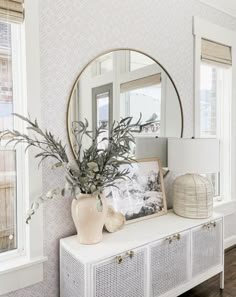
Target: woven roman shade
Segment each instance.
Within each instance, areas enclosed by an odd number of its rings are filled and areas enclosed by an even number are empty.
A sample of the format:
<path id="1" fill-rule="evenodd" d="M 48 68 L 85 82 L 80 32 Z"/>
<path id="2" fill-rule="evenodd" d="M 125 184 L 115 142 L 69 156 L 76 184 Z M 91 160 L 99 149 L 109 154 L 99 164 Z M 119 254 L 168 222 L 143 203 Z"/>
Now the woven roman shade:
<path id="1" fill-rule="evenodd" d="M 203 61 L 213 62 L 228 65 L 232 65 L 232 56 L 231 47 L 224 45 L 211 41 L 204 39 L 202 39 L 201 53 L 201 57 Z"/>
<path id="2" fill-rule="evenodd" d="M 10 22 L 18 23 L 22 23 L 24 19 L 24 0 L 0 0 L 0 20 Z M 32 1 L 34 0 L 30 0 Z"/>
<path id="3" fill-rule="evenodd" d="M 147 87 L 154 85 L 160 84 L 161 82 L 161 73 L 145 77 L 135 80 L 134 80 L 124 83 L 121 84 L 121 89 L 120 87 L 121 93 L 130 91 L 142 88 Z"/>

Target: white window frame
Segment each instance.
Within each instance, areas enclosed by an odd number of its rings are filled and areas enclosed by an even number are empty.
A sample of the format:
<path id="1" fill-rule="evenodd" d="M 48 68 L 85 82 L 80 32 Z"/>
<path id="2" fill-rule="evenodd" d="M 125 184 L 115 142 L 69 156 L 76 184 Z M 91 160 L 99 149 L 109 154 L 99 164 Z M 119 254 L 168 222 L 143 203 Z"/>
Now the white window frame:
<path id="1" fill-rule="evenodd" d="M 202 38 L 206 39 L 232 47 L 232 82 L 236 81 L 236 32 L 211 23 L 195 16 L 193 19 L 194 50 L 194 129 L 195 137 L 198 137 L 200 133 L 200 101 L 198 100 L 200 96 L 200 76 L 201 54 L 201 42 Z M 232 83 L 232 99 L 231 103 L 230 136 L 230 150 L 229 159 L 230 161 L 229 166 L 224 166 L 221 161 L 221 178 L 223 185 L 223 200 L 220 202 L 215 201 L 215 206 L 216 208 L 223 204 L 228 204 L 231 213 L 235 212 L 236 208 L 236 183 L 231 181 L 235 181 L 236 175 L 236 159 L 235 155 L 236 151 L 236 136 L 234 135 L 236 130 L 236 88 L 234 83 Z M 221 154 L 225 154 L 224 153 L 221 148 Z M 225 205 L 224 210 L 225 212 Z"/>
<path id="2" fill-rule="evenodd" d="M 26 195 L 25 178 L 26 163 L 27 157 L 22 146 L 19 145 L 15 147 L 13 143 L 6 145 L 9 140 L 5 140 L 1 142 L 1 148 L 4 150 L 11 150 L 15 151 L 16 157 L 16 182 L 15 197 L 17 201 L 16 204 L 16 209 L 14 209 L 16 222 L 16 227 L 17 234 L 13 234 L 17 237 L 17 245 L 16 249 L 0 253 L 0 261 L 1 261 L 19 256 L 24 255 L 25 230 L 23 220 L 23 215 L 24 204 L 23 197 Z M 12 66 L 13 94 L 13 112 L 21 114 L 25 114 L 25 110 L 26 104 L 22 104 L 23 102 L 23 95 L 21 86 L 23 85 L 22 74 L 22 60 L 17 58 L 21 55 L 21 27 L 15 24 L 11 24 L 12 55 Z M 21 131 L 24 129 L 22 121 L 20 121 L 16 118 L 13 118 L 14 125 L 14 129 Z"/>
<path id="3" fill-rule="evenodd" d="M 42 194 L 43 189 L 42 184 L 42 169 L 38 167 L 38 163 L 34 157 L 34 152 L 31 150 L 23 158 L 18 158 L 18 168 L 25 166 L 25 171 L 20 172 L 19 177 L 24 175 L 24 186 L 20 186 L 17 190 L 18 194 L 17 200 L 18 206 L 18 217 L 17 221 L 20 239 L 18 249 L 0 254 L 0 295 L 8 293 L 34 284 L 43 281 L 43 264 L 47 259 L 43 254 L 43 221 L 42 208 L 38 211 L 28 225 L 25 224 L 25 215 L 30 206 L 33 199 Z M 20 30 L 14 24 L 12 27 L 12 33 L 17 39 L 17 45 L 21 44 L 21 52 L 16 55 L 21 55 L 21 59 L 17 59 L 18 63 L 17 65 L 13 62 L 13 76 L 21 77 L 22 81 L 19 83 L 24 87 L 17 89 L 17 86 L 13 86 L 14 90 L 14 96 L 17 96 L 16 107 L 16 111 L 22 114 L 30 114 L 32 118 L 36 118 L 40 121 L 41 116 L 40 113 L 41 108 L 40 99 L 40 72 L 39 49 L 39 28 L 38 11 L 39 1 L 25 0 L 25 21 Z M 15 120 L 16 128 L 22 128 L 22 121 Z M 22 157 L 24 153 L 22 148 L 17 150 L 17 154 Z M 27 101 L 25 105 L 17 105 L 17 102 L 23 102 L 23 99 Z M 13 54 L 13 60 L 15 55 Z"/>
<path id="4" fill-rule="evenodd" d="M 158 64 L 153 65 L 149 65 L 132 71 L 130 71 L 130 56 L 128 52 L 123 52 L 118 50 L 113 53 L 113 67 L 112 71 L 107 72 L 103 74 L 96 74 L 93 68 L 91 74 L 90 83 L 91 89 L 97 87 L 111 83 L 113 84 L 113 98 L 120 98 L 120 85 L 124 83 L 153 75 L 157 74 L 157 69 L 158 65 L 162 74 L 163 70 Z M 113 101 L 113 120 L 119 121 L 120 117 L 120 101 Z M 163 121 L 162 128 L 163 132 L 165 129 L 164 124 L 165 126 L 164 115 L 161 120 Z M 161 82 L 164 86 L 166 83 L 162 76 L 163 81 Z M 162 95 L 163 97 L 166 91 L 162 90 Z M 162 102 L 162 107 L 164 110 L 164 105 Z"/>

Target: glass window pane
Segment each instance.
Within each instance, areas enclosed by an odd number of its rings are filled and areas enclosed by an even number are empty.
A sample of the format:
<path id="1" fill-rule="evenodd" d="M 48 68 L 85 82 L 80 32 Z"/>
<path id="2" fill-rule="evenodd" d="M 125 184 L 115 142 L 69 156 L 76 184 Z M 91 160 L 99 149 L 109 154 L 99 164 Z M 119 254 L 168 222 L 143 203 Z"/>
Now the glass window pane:
<path id="1" fill-rule="evenodd" d="M 220 196 L 220 174 L 218 173 L 210 173 L 206 174 L 200 174 L 203 176 L 207 178 L 208 178 L 208 180 L 212 183 L 213 187 L 214 197 Z"/>
<path id="2" fill-rule="evenodd" d="M 102 127 L 107 130 L 108 129 L 109 121 L 109 94 L 107 93 L 103 93 L 105 94 L 101 94 L 97 95 L 97 127 L 103 126 Z"/>
<path id="3" fill-rule="evenodd" d="M 98 140 L 99 141 L 103 140 L 102 139 L 102 138 L 107 137 L 108 139 L 109 133 L 109 94 L 107 91 L 106 93 L 100 94 L 96 96 L 97 106 L 97 127 L 101 127 L 105 130 L 104 131 L 100 136 Z M 102 144 L 98 144 L 99 148 L 106 148 L 104 147 L 108 144 L 104 142 Z"/>
<path id="4" fill-rule="evenodd" d="M 152 60 L 152 59 L 145 55 L 134 51 L 130 51 L 130 71 L 132 71 L 151 65 L 156 63 Z"/>
<path id="5" fill-rule="evenodd" d="M 0 146 L 0 253 L 17 248 L 16 217 L 16 154 L 15 150 L 10 150 Z M 0 130 L 13 129 L 13 119 L 12 115 L 13 109 L 13 93 L 12 70 L 12 59 L 11 36 L 11 25 L 6 23 L 0 22 Z"/>
<path id="6" fill-rule="evenodd" d="M 141 134 L 153 134 L 157 136 L 160 135 L 161 108 L 161 84 L 157 84 L 159 85 L 155 85 L 121 93 L 120 100 L 120 113 L 121 119 L 132 115 L 134 124 L 139 118 L 141 112 L 142 116 L 142 120 L 143 128 Z"/>
<path id="7" fill-rule="evenodd" d="M 213 65 L 202 63 L 201 66 L 201 70 L 200 93 L 200 136 L 203 137 L 213 136 L 216 137 L 217 133 L 217 123 L 216 119 L 217 105 L 217 76 L 218 74 L 217 67 Z"/>
<path id="8" fill-rule="evenodd" d="M 201 77 L 200 82 L 200 137 L 217 137 L 217 79 L 218 73 L 216 65 L 212 64 L 202 63 L 200 73 Z M 219 176 L 216 172 L 211 174 L 201 174 L 208 178 L 211 182 L 213 186 L 214 192 L 214 196 L 220 196 L 219 189 Z"/>
<path id="9" fill-rule="evenodd" d="M 208 137 L 221 138 L 223 144 L 221 152 L 221 158 L 225 159 L 222 164 L 227 164 L 228 157 L 226 158 L 222 154 L 225 150 L 227 156 L 230 145 L 228 142 L 229 141 L 229 135 L 230 129 L 226 129 L 227 125 L 225 119 L 221 116 L 222 112 L 230 118 L 229 109 L 229 99 L 231 91 L 231 68 L 224 65 L 214 63 L 206 62 L 202 62 L 200 72 L 201 77 L 200 78 L 200 137 L 206 138 Z M 215 194 L 215 196 L 221 196 L 220 174 L 216 173 L 204 175 L 212 182 Z M 228 147 L 226 150 L 225 146 L 228 143 Z"/>
<path id="10" fill-rule="evenodd" d="M 7 150 L 0 150 L 0 253 L 14 249 L 17 247 L 16 219 L 16 155 L 15 151 Z"/>
<path id="11" fill-rule="evenodd" d="M 0 23 L 0 130 L 9 129 L 13 129 L 13 119 L 11 114 L 13 111 L 13 99 L 12 76 L 12 72 L 11 39 L 11 25 L 4 23 Z"/>
<path id="12" fill-rule="evenodd" d="M 97 68 L 96 75 L 100 75 L 104 74 L 113 70 L 113 54 L 111 53 L 107 53 L 109 54 L 104 55 L 100 58 L 97 59 Z"/>

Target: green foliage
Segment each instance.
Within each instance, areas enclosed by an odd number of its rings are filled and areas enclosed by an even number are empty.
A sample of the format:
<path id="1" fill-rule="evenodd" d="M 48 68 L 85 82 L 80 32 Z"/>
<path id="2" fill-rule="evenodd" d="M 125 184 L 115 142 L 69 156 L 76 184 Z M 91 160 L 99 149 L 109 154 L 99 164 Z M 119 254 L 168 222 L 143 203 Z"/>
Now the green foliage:
<path id="1" fill-rule="evenodd" d="M 101 126 L 94 131 L 89 130 L 89 125 L 87 120 L 73 122 L 72 127 L 72 133 L 77 145 L 76 158 L 73 160 L 69 160 L 66 150 L 66 145 L 62 144 L 61 140 L 47 130 L 43 131 L 38 125 L 37 120 L 33 121 L 18 114 L 13 115 L 24 121 L 27 125 L 27 130 L 31 133 L 27 134 L 14 130 L 7 130 L 0 132 L 0 141 L 6 138 L 10 139 L 6 144 L 13 143 L 17 145 L 21 143 L 26 145 L 25 152 L 31 147 L 35 147 L 40 150 L 34 157 L 40 159 L 39 164 L 46 159 L 51 158 L 56 161 L 52 168 L 57 168 L 63 166 L 65 170 L 66 187 L 60 193 L 64 195 L 66 189 L 71 191 L 74 196 L 80 192 L 86 194 L 91 194 L 96 196 L 98 200 L 98 210 L 102 210 L 102 204 L 100 196 L 105 187 L 114 186 L 116 181 L 127 178 L 129 171 L 128 169 L 122 170 L 119 169 L 120 165 L 125 164 L 129 164 L 134 160 L 129 156 L 130 150 L 130 146 L 133 141 L 134 144 L 134 138 L 131 132 L 132 126 L 140 124 L 140 119 L 136 124 L 131 124 L 132 118 L 128 117 L 123 119 L 119 122 L 114 121 L 109 132 L 109 137 L 101 137 L 105 130 Z M 52 190 L 47 193 L 45 197 L 41 196 L 32 203 L 31 208 L 28 212 L 26 223 L 30 220 L 36 209 L 46 200 L 52 199 L 59 190 Z M 91 140 L 91 144 L 87 149 L 82 149 L 83 146 L 84 136 Z M 99 144 L 104 143 L 108 144 L 101 149 Z"/>
<path id="2" fill-rule="evenodd" d="M 114 186 L 116 180 L 126 178 L 130 170 L 119 170 L 119 166 L 122 164 L 130 164 L 133 160 L 129 157 L 130 148 L 130 144 L 135 141 L 131 132 L 131 122 L 132 118 L 129 117 L 121 120 L 120 122 L 114 122 L 110 130 L 109 137 L 101 137 L 104 132 L 102 127 L 97 128 L 95 131 L 88 131 L 88 122 L 83 123 L 82 121 L 74 122 L 72 132 L 76 140 L 78 149 L 76 155 L 76 160 L 72 164 L 68 163 L 68 174 L 79 187 L 82 193 L 98 195 L 103 192 L 104 188 L 108 186 Z M 89 137 L 92 141 L 91 145 L 86 149 L 82 150 L 83 138 L 85 136 Z M 102 150 L 99 145 L 102 142 L 108 143 Z M 102 139 L 100 143 L 98 139 Z"/>
<path id="3" fill-rule="evenodd" d="M 9 143 L 14 143 L 15 146 L 19 144 L 26 144 L 25 151 L 26 151 L 31 147 L 37 147 L 40 152 L 34 156 L 37 158 L 41 158 L 39 164 L 45 159 L 49 157 L 53 158 L 57 160 L 57 164 L 61 165 L 65 162 L 68 162 L 68 158 L 65 150 L 65 146 L 63 146 L 61 141 L 49 132 L 46 129 L 45 133 L 39 126 L 36 119 L 33 123 L 29 118 L 27 118 L 22 116 L 18 114 L 12 114 L 24 121 L 27 125 L 26 130 L 34 132 L 32 137 L 27 134 L 20 132 L 16 130 L 8 130 L 0 131 L 0 142 L 5 138 L 10 138 L 6 145 L 11 144 Z"/>

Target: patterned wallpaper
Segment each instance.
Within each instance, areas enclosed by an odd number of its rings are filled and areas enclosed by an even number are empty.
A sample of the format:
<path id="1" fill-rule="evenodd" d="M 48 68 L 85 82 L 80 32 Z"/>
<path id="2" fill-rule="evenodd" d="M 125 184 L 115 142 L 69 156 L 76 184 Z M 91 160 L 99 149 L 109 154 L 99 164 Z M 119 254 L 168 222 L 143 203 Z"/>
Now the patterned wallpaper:
<path id="1" fill-rule="evenodd" d="M 67 140 L 66 127 L 66 110 L 69 94 L 74 81 L 85 64 L 100 53 L 109 49 L 124 47 L 138 49 L 154 57 L 166 68 L 174 80 L 181 96 L 184 112 L 185 127 L 184 136 L 192 136 L 193 122 L 193 53 L 192 16 L 196 15 L 228 28 L 236 30 L 236 19 L 207 6 L 195 0 L 128 0 L 124 1 L 118 0 L 53 0 L 41 0 L 40 15 L 41 95 L 42 105 L 43 125 L 59 136 L 65 141 Z M 71 198 L 66 198 L 60 198 L 48 203 L 44 211 L 44 244 L 45 254 L 49 260 L 45 265 L 44 274 L 44 282 L 33 286 L 4 296 L 5 297 L 59 297 L 59 238 L 73 234 L 75 230 L 70 215 Z M 43 171 L 43 183 L 45 192 L 52 187 L 63 183 L 62 173 L 51 172 L 48 164 L 44 164 Z M 167 181 L 167 192 L 169 193 L 171 181 Z"/>

